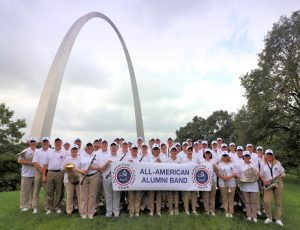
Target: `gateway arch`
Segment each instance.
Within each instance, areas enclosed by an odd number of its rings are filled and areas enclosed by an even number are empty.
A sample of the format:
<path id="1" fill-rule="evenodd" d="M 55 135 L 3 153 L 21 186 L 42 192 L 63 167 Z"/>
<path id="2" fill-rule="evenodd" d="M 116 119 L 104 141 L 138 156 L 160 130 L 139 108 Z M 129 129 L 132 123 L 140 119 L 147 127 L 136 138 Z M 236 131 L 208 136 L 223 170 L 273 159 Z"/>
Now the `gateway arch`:
<path id="1" fill-rule="evenodd" d="M 74 43 L 82 27 L 92 18 L 100 18 L 109 23 L 116 33 L 122 45 L 128 66 L 132 89 L 134 105 L 137 136 L 144 138 L 144 132 L 142 116 L 140 103 L 137 85 L 133 67 L 129 53 L 125 43 L 119 31 L 112 21 L 105 15 L 99 12 L 91 12 L 81 17 L 71 26 L 60 45 L 52 64 L 40 98 L 33 122 L 30 135 L 39 138 L 46 136 L 50 136 L 58 97 L 66 65 Z"/>

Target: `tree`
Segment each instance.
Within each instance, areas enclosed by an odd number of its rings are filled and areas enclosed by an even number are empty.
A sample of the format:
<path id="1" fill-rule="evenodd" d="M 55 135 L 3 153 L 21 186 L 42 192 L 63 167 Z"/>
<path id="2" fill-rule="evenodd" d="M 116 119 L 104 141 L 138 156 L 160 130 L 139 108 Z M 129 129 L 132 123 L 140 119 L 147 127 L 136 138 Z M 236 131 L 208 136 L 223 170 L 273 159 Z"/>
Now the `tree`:
<path id="1" fill-rule="evenodd" d="M 24 133 L 21 132 L 21 129 L 26 127 L 25 120 L 18 119 L 15 121 L 12 120 L 14 113 L 15 112 L 11 111 L 3 102 L 0 106 L 0 191 L 8 191 L 17 189 L 20 181 L 20 167 L 17 162 L 17 158 L 16 153 L 20 152 L 24 147 L 24 143 L 21 142 L 21 138 L 23 137 Z"/>
<path id="2" fill-rule="evenodd" d="M 210 141 L 214 140 L 218 137 L 222 137 L 225 141 L 230 142 L 228 141 L 233 141 L 234 128 L 233 121 L 233 114 L 229 114 L 227 111 L 219 110 L 221 111 L 216 111 L 206 119 L 196 116 L 192 120 L 192 121 L 187 123 L 185 127 L 180 127 L 180 129 L 176 131 L 176 136 L 177 136 L 176 140 L 182 142 L 189 138 L 195 141 L 201 139 L 209 140 Z"/>
<path id="3" fill-rule="evenodd" d="M 252 134 L 246 133 L 247 138 L 253 134 L 252 141 L 257 142 L 265 143 L 274 148 L 281 155 L 288 155 L 299 156 L 300 144 L 300 46 L 300 11 L 292 13 L 291 17 L 282 16 L 278 22 L 274 24 L 272 29 L 267 35 L 264 41 L 265 47 L 258 56 L 258 68 L 255 69 L 241 77 L 241 85 L 245 88 L 247 101 L 247 105 L 243 107 L 236 117 L 235 125 L 239 138 L 241 138 L 241 128 L 246 128 L 245 132 L 255 132 Z"/>

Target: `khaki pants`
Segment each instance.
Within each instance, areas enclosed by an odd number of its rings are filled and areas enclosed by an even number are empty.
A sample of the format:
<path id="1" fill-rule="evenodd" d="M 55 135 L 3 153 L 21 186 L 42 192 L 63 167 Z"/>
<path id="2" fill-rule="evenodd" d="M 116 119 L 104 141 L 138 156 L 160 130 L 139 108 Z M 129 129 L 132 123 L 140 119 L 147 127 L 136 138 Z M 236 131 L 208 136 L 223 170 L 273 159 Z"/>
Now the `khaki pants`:
<path id="1" fill-rule="evenodd" d="M 192 210 L 192 211 L 196 211 L 197 201 L 197 192 L 195 191 L 184 191 L 183 194 L 183 199 L 185 212 L 189 212 L 189 202 L 191 198 Z"/>
<path id="2" fill-rule="evenodd" d="M 203 191 L 202 194 L 204 206 L 205 211 L 208 212 L 215 212 L 215 204 L 216 188 L 216 182 L 212 182 L 212 184 L 211 191 Z"/>
<path id="3" fill-rule="evenodd" d="M 130 191 L 128 192 L 129 204 L 129 214 L 133 215 L 134 214 L 139 214 L 140 209 L 141 197 L 141 192 L 139 191 Z"/>
<path id="4" fill-rule="evenodd" d="M 93 216 L 95 211 L 96 195 L 96 188 L 98 181 L 97 174 L 90 176 L 86 176 L 84 181 L 82 185 L 80 185 L 80 198 L 79 202 L 80 204 L 79 208 L 80 214 L 81 216 L 85 216 L 90 215 L 88 216 Z M 82 182 L 83 176 L 81 176 L 80 183 Z"/>
<path id="5" fill-rule="evenodd" d="M 102 175 L 102 174 L 103 173 L 99 172 L 97 174 L 97 179 L 98 179 L 97 183 L 96 198 L 96 207 L 99 207 L 101 202 L 101 200 L 104 196 L 103 188 Z"/>
<path id="6" fill-rule="evenodd" d="M 242 191 L 245 204 L 246 212 L 247 217 L 253 218 L 257 218 L 257 192 L 246 192 Z"/>
<path id="7" fill-rule="evenodd" d="M 161 210 L 161 206 L 162 198 L 161 200 L 162 196 L 161 197 L 162 192 L 160 191 L 149 191 L 148 194 L 148 201 L 150 212 L 154 213 L 155 209 L 155 205 L 153 204 L 156 204 L 156 213 L 160 212 Z"/>
<path id="8" fill-rule="evenodd" d="M 39 195 L 42 185 L 43 185 L 42 178 L 41 174 L 38 172 L 36 172 L 34 180 L 34 186 L 33 199 L 32 204 L 33 208 L 38 208 L 39 206 Z M 46 196 L 46 192 L 44 195 L 44 205 L 45 209 L 47 209 Z"/>
<path id="9" fill-rule="evenodd" d="M 257 197 L 257 211 L 261 211 L 264 210 L 264 188 L 263 183 L 259 178 L 258 182 L 259 188 L 259 193 Z"/>
<path id="10" fill-rule="evenodd" d="M 265 191 L 264 192 L 264 205 L 265 211 L 267 218 L 272 219 L 271 202 L 272 197 L 274 194 L 275 206 L 275 219 L 281 219 L 282 209 L 282 204 L 281 197 L 283 189 L 283 183 L 281 180 L 278 184 L 277 188 L 272 189 Z"/>
<path id="11" fill-rule="evenodd" d="M 179 192 L 177 191 L 169 191 L 167 192 L 168 204 L 169 212 L 174 212 L 172 211 L 178 212 L 179 210 L 178 206 L 179 200 Z M 174 207 L 173 205 L 174 202 Z"/>
<path id="12" fill-rule="evenodd" d="M 57 172 L 48 171 L 47 177 L 46 188 L 46 195 L 47 209 L 52 211 L 60 209 L 62 205 L 63 195 L 63 182 L 64 172 L 61 171 Z"/>
<path id="13" fill-rule="evenodd" d="M 73 212 L 74 204 L 74 199 L 75 195 L 77 196 L 78 206 L 80 206 L 80 186 L 79 182 L 78 184 L 69 183 L 69 182 L 64 184 L 65 186 L 66 194 L 67 198 L 66 205 L 66 210 L 67 214 L 71 214 Z"/>
<path id="14" fill-rule="evenodd" d="M 226 187 L 220 187 L 221 194 L 222 198 L 223 205 L 225 213 L 235 214 L 234 213 L 234 198 L 236 187 L 230 187 L 231 192 L 228 192 L 228 188 Z"/>
<path id="15" fill-rule="evenodd" d="M 31 203 L 33 199 L 34 185 L 34 177 L 23 177 L 22 175 L 21 182 L 20 200 L 20 208 L 29 208 L 31 207 Z"/>
<path id="16" fill-rule="evenodd" d="M 105 195 L 106 207 L 106 216 L 112 216 L 113 213 L 115 217 L 118 217 L 120 213 L 120 196 L 121 192 L 119 191 L 113 191 L 112 186 L 112 179 L 110 175 L 108 178 L 104 178 L 103 176 L 103 186 Z"/>

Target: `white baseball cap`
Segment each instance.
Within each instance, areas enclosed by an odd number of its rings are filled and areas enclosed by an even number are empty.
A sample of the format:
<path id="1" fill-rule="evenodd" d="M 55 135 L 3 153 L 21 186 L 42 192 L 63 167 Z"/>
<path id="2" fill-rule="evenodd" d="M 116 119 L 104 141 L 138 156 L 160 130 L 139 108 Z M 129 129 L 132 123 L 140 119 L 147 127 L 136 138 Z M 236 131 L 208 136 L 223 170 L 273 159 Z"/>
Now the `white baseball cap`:
<path id="1" fill-rule="evenodd" d="M 216 142 L 215 140 L 210 143 L 212 144 L 217 144 L 217 140 Z"/>
<path id="2" fill-rule="evenodd" d="M 252 155 L 248 152 L 250 151 L 244 151 L 243 154 L 243 156 L 250 156 Z"/>
<path id="3" fill-rule="evenodd" d="M 220 146 L 223 147 L 227 147 L 227 145 L 228 144 L 224 143 Z"/>
<path id="4" fill-rule="evenodd" d="M 142 137 L 138 137 L 137 140 L 143 140 L 143 138 Z"/>
<path id="5" fill-rule="evenodd" d="M 36 137 L 30 137 L 28 141 L 31 142 L 37 142 L 37 141 Z"/>
<path id="6" fill-rule="evenodd" d="M 227 151 L 223 151 L 222 154 L 222 156 L 229 156 L 229 153 Z"/>
<path id="7" fill-rule="evenodd" d="M 138 146 L 134 144 L 131 146 L 131 149 L 135 149 L 134 148 L 138 149 Z"/>
<path id="8" fill-rule="evenodd" d="M 152 149 L 158 148 L 159 150 L 160 148 L 158 144 L 157 144 L 153 144 Z"/>
<path id="9" fill-rule="evenodd" d="M 204 144 L 208 145 L 208 142 L 205 140 L 202 141 L 202 146 Z"/>
<path id="10" fill-rule="evenodd" d="M 182 147 L 184 145 L 188 145 L 188 144 L 185 140 L 182 144 Z"/>
<path id="11" fill-rule="evenodd" d="M 267 154 L 273 155 L 273 151 L 270 149 L 268 149 L 264 152 Z"/>
<path id="12" fill-rule="evenodd" d="M 231 146 L 235 146 L 235 143 L 232 142 L 228 145 Z"/>
<path id="13" fill-rule="evenodd" d="M 256 150 L 263 150 L 263 147 L 261 146 L 257 146 Z"/>
<path id="14" fill-rule="evenodd" d="M 222 138 L 217 138 L 217 141 L 222 141 Z"/>
<path id="15" fill-rule="evenodd" d="M 71 149 L 76 149 L 74 148 L 78 149 L 79 148 L 78 145 L 74 144 L 75 145 L 72 145 Z"/>
<path id="16" fill-rule="evenodd" d="M 212 153 L 211 149 L 210 148 L 206 148 L 204 153 L 208 152 L 211 153 Z"/>
<path id="17" fill-rule="evenodd" d="M 237 150 L 242 150 L 243 151 L 244 150 L 242 146 L 237 146 Z"/>
<path id="18" fill-rule="evenodd" d="M 253 145 L 251 144 L 247 144 L 246 147 L 248 148 L 249 147 L 253 147 Z"/>
<path id="19" fill-rule="evenodd" d="M 43 136 L 42 141 L 49 141 L 49 137 L 44 137 Z"/>

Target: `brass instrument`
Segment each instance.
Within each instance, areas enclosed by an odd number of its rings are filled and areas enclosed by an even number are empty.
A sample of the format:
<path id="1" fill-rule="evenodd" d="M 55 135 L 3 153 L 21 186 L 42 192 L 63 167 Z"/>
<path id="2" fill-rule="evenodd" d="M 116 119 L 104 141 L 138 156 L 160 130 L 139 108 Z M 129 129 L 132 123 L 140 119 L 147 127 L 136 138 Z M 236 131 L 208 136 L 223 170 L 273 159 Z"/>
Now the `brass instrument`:
<path id="1" fill-rule="evenodd" d="M 218 175 L 218 170 L 219 172 L 217 165 L 215 164 L 211 165 L 213 166 L 213 170 L 216 175 Z M 218 190 L 219 189 L 217 185 L 217 181 L 216 183 L 216 190 Z"/>
<path id="2" fill-rule="evenodd" d="M 75 169 L 75 165 L 70 163 L 71 164 L 66 164 L 64 168 L 65 168 L 65 170 L 68 174 L 68 179 L 70 183 L 74 184 L 78 184 L 79 182 L 79 178 L 77 174 L 74 169 Z"/>
<path id="3" fill-rule="evenodd" d="M 231 190 L 228 184 L 228 180 L 224 180 L 225 182 L 225 187 L 229 188 L 228 189 L 228 191 L 230 194 Z M 224 168 L 223 172 L 223 176 L 227 176 L 226 171 Z"/>
<path id="4" fill-rule="evenodd" d="M 26 152 L 30 149 L 28 148 L 25 149 L 21 152 L 17 154 L 18 157 L 24 160 L 27 160 L 31 162 L 32 164 L 33 156 L 35 154 L 31 153 L 30 154 L 26 156 Z"/>
<path id="5" fill-rule="evenodd" d="M 283 173 L 274 178 L 270 180 L 270 184 L 268 186 L 264 186 L 264 190 L 267 191 L 271 189 L 276 188 L 278 187 L 278 183 L 281 181 L 281 177 L 285 176 L 285 173 Z"/>
<path id="6" fill-rule="evenodd" d="M 256 169 L 253 167 L 249 167 L 251 168 L 246 169 L 244 173 L 245 177 L 243 178 L 239 178 L 237 182 L 238 182 L 238 186 L 239 186 L 244 183 L 253 183 L 257 181 L 259 177 L 259 176 Z"/>

